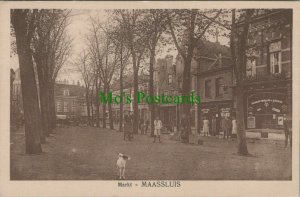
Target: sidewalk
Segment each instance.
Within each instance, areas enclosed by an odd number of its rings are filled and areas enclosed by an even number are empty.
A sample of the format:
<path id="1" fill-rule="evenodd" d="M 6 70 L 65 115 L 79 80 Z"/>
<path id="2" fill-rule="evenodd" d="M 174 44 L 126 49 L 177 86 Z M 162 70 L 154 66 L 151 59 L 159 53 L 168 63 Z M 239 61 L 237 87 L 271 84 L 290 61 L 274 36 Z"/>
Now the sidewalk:
<path id="1" fill-rule="evenodd" d="M 285 140 L 285 135 L 283 130 L 269 129 L 247 129 L 246 132 L 246 137 L 252 139 L 256 139 L 273 140 Z M 268 135 L 267 137 L 263 137 L 262 134 L 262 132 L 269 133 L 266 135 Z M 193 128 L 192 131 L 194 133 L 197 131 Z M 200 134 L 203 135 L 203 133 Z"/>
<path id="2" fill-rule="evenodd" d="M 276 130 L 276 131 L 269 129 L 261 129 L 260 131 L 256 130 L 246 130 L 246 136 L 247 138 L 251 138 L 271 140 L 285 140 L 285 135 L 283 130 Z M 262 137 L 262 132 L 264 132 L 268 133 L 268 135 L 265 139 L 265 137 Z M 268 131 L 272 130 L 271 131 L 271 132 Z"/>

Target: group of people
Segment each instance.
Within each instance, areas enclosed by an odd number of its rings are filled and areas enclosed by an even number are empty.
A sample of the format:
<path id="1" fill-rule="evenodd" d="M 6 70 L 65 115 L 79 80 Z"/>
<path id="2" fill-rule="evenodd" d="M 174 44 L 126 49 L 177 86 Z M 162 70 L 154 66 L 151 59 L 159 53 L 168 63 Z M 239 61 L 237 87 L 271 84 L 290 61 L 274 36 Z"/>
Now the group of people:
<path id="1" fill-rule="evenodd" d="M 237 122 L 234 116 L 231 120 L 228 116 L 221 117 L 223 118 L 219 121 L 214 116 L 210 122 L 206 116 L 205 115 L 203 122 L 203 132 L 204 136 L 210 136 L 208 135 L 215 136 L 219 136 L 221 131 L 222 133 L 223 131 L 223 139 L 227 139 L 236 138 L 237 134 Z"/>
<path id="2" fill-rule="evenodd" d="M 130 142 L 133 138 L 133 117 L 132 113 L 131 113 L 124 115 L 124 140 L 128 139 Z M 157 116 L 154 121 L 154 142 L 155 144 L 157 138 L 160 143 L 161 141 L 160 135 L 161 137 L 162 122 L 159 118 L 158 116 Z M 146 135 L 148 130 L 149 124 L 150 123 L 149 120 L 145 121 L 142 118 L 140 121 L 139 129 L 141 130 L 141 134 L 142 134 Z"/>

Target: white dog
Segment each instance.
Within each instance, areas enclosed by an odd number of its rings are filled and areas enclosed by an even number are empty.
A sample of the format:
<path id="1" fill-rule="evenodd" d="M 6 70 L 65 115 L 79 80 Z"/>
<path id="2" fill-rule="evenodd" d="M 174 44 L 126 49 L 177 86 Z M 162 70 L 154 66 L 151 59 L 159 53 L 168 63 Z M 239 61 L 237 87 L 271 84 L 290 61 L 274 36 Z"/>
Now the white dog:
<path id="1" fill-rule="evenodd" d="M 117 166 L 119 171 L 119 179 L 123 179 L 121 178 L 125 179 L 125 169 L 126 163 L 129 159 L 130 161 L 130 157 L 127 156 L 121 153 L 119 153 L 117 162 Z"/>

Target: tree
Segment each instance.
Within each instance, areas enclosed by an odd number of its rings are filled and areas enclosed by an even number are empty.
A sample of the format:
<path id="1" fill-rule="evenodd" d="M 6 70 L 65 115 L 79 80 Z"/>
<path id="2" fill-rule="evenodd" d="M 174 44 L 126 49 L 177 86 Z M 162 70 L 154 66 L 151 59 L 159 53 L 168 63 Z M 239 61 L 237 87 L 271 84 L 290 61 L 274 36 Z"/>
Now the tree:
<path id="1" fill-rule="evenodd" d="M 68 60 L 71 54 L 72 45 L 73 39 L 66 32 L 66 28 L 69 23 L 69 21 L 70 11 L 68 11 L 64 10 L 59 16 L 59 22 L 55 24 L 54 29 L 52 45 L 51 45 L 49 53 L 49 62 L 50 60 L 49 67 L 49 102 L 48 104 L 50 116 L 49 114 L 49 120 L 50 128 L 53 129 L 56 127 L 56 122 L 55 101 L 54 94 L 55 82 L 59 72 L 63 66 Z"/>
<path id="2" fill-rule="evenodd" d="M 210 11 L 202 10 L 190 9 L 188 10 L 172 10 L 168 11 L 168 17 L 167 15 L 169 29 L 175 45 L 180 56 L 184 62 L 183 76 L 183 80 L 181 89 L 182 95 L 189 95 L 191 88 L 191 64 L 194 54 L 194 50 L 199 40 L 204 39 L 206 34 L 213 23 L 219 16 L 222 10 L 208 10 Z M 182 104 L 182 112 L 188 120 L 188 126 L 186 131 L 182 131 L 186 137 L 185 141 L 188 141 L 188 136 L 191 132 L 190 118 L 190 112 L 191 104 Z M 208 20 L 209 17 L 212 16 L 211 20 Z"/>
<path id="3" fill-rule="evenodd" d="M 88 122 L 90 126 L 92 122 L 91 119 L 91 108 L 92 102 L 91 104 L 92 99 L 90 99 L 90 94 L 92 86 L 92 82 L 94 81 L 94 75 L 92 65 L 90 60 L 91 60 L 90 54 L 87 53 L 85 49 L 83 49 L 81 53 L 78 56 L 74 63 L 80 73 L 82 78 L 84 82 L 85 88 L 85 97 L 87 110 Z"/>
<path id="4" fill-rule="evenodd" d="M 237 108 L 236 111 L 237 122 L 238 154 L 241 155 L 247 155 L 248 153 L 245 130 L 244 117 L 244 87 L 244 81 L 246 72 L 245 67 L 247 59 L 246 54 L 248 34 L 250 21 L 254 11 L 253 9 L 247 9 L 242 13 L 241 17 L 245 17 L 243 23 L 238 29 L 236 18 L 236 11 L 234 8 L 232 11 L 232 20 L 230 40 L 230 44 L 231 52 L 233 63 L 233 68 L 236 79 L 236 85 L 235 92 Z"/>
<path id="5" fill-rule="evenodd" d="M 11 21 L 13 28 L 15 32 L 17 50 L 19 61 L 22 92 L 23 103 L 25 124 L 25 152 L 28 154 L 36 154 L 42 152 L 40 137 L 41 135 L 39 129 L 39 121 L 40 113 L 39 109 L 37 88 L 34 70 L 32 55 L 30 45 L 32 41 L 33 35 L 36 29 L 37 21 L 39 21 L 40 13 L 38 10 L 20 9 L 11 10 Z"/>
<path id="6" fill-rule="evenodd" d="M 60 10 L 41 10 L 41 16 L 36 28 L 36 31 L 33 35 L 33 39 L 31 47 L 33 56 L 36 64 L 39 84 L 40 102 L 43 135 L 42 139 L 45 140 L 45 136 L 48 136 L 52 130 L 54 126 L 50 124 L 54 116 L 51 116 L 51 111 L 56 109 L 52 109 L 50 105 L 51 101 L 50 96 L 51 91 L 50 86 L 53 80 L 50 71 L 54 68 L 60 67 L 63 65 L 59 65 L 59 58 L 55 59 L 64 52 L 59 46 L 69 42 L 69 40 L 64 39 L 64 35 L 67 24 L 67 18 L 70 11 Z M 58 53 L 58 56 L 53 55 Z"/>
<path id="7" fill-rule="evenodd" d="M 121 54 L 119 52 L 120 46 L 118 42 L 116 42 L 116 33 L 114 28 L 111 24 L 111 21 L 109 20 L 105 23 L 101 22 L 98 15 L 98 17 L 91 18 L 91 27 L 90 34 L 88 38 L 89 42 L 88 43 L 93 63 L 97 69 L 97 72 L 101 81 L 103 85 L 104 93 L 108 96 L 110 90 L 113 77 L 117 68 L 119 64 Z M 112 107 L 110 102 L 108 102 L 109 118 L 110 129 L 113 129 L 113 118 Z M 103 103 L 103 127 L 106 128 L 106 103 Z"/>
<path id="8" fill-rule="evenodd" d="M 124 74 L 130 55 L 130 51 L 126 48 L 125 44 L 124 31 L 123 27 L 124 28 L 122 24 L 114 24 L 116 25 L 111 27 L 107 30 L 106 34 L 110 37 L 109 38 L 113 43 L 119 50 L 115 52 L 118 53 L 119 57 L 119 63 L 117 67 L 119 71 L 119 91 L 120 91 L 119 95 L 123 95 L 124 94 L 123 90 L 124 90 L 123 86 L 124 84 L 123 80 L 124 78 Z M 120 103 L 119 120 L 119 131 L 123 133 L 123 111 L 124 103 L 122 102 Z"/>
<path id="9" fill-rule="evenodd" d="M 134 94 L 133 105 L 133 132 L 138 133 L 139 118 L 138 101 L 137 97 L 138 95 L 138 74 L 140 66 L 141 61 L 145 52 L 147 48 L 147 44 L 149 39 L 149 33 L 143 24 L 145 17 L 145 10 L 137 10 L 133 9 L 131 10 L 114 10 L 115 19 L 119 24 L 123 26 L 125 43 L 126 47 L 130 50 L 132 60 L 133 76 L 133 90 Z"/>
<path id="10" fill-rule="evenodd" d="M 148 28 L 148 31 L 150 34 L 148 42 L 148 46 L 150 55 L 149 74 L 149 94 L 150 96 L 154 96 L 154 67 L 156 51 L 157 44 L 163 32 L 165 31 L 166 27 L 166 14 L 167 13 L 162 10 L 151 9 L 147 14 L 145 22 L 145 28 Z M 150 126 L 151 136 L 155 135 L 154 134 L 155 105 L 151 104 L 149 105 L 150 109 Z"/>

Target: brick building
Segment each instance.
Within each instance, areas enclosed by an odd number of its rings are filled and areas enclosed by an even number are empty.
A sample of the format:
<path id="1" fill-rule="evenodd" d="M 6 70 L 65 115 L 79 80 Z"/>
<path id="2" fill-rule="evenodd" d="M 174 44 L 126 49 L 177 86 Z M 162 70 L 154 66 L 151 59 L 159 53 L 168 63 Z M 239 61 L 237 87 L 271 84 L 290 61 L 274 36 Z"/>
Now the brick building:
<path id="1" fill-rule="evenodd" d="M 247 50 L 246 77 L 247 75 L 244 99 L 247 101 L 244 106 L 246 110 L 245 119 L 247 128 L 263 129 L 266 128 L 278 129 L 283 128 L 283 118 L 285 115 L 291 117 L 292 113 L 292 10 L 286 9 L 281 9 L 279 10 L 261 10 L 257 12 L 255 17 L 251 21 L 249 29 L 249 33 L 247 46 Z M 242 25 L 244 22 L 239 22 L 237 26 Z"/>
<path id="2" fill-rule="evenodd" d="M 191 90 L 196 92 L 201 98 L 201 105 L 192 105 L 191 112 L 192 121 L 191 119 L 192 128 L 197 130 L 199 133 L 202 128 L 202 120 L 205 115 L 210 120 L 214 116 L 220 117 L 225 114 L 228 115 L 234 111 L 233 92 L 232 88 L 233 80 L 232 67 L 230 57 L 230 51 L 229 47 L 224 46 L 217 42 L 202 41 L 201 40 L 194 52 L 194 57 L 192 61 L 191 76 Z M 183 66 L 183 61 L 178 55 L 176 62 L 176 78 L 179 90 L 182 85 L 182 77 L 184 65 Z"/>

